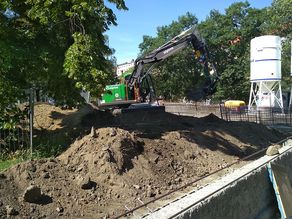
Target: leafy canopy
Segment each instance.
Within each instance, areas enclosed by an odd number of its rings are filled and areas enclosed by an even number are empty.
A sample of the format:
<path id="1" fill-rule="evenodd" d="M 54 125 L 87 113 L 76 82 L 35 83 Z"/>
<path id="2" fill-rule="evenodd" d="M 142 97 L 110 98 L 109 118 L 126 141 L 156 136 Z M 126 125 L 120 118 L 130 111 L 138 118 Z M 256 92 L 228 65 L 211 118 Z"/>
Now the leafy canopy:
<path id="1" fill-rule="evenodd" d="M 95 95 L 99 95 L 102 89 L 111 79 L 114 72 L 113 64 L 108 57 L 112 56 L 112 51 L 108 46 L 107 38 L 104 31 L 108 30 L 110 25 L 116 25 L 116 18 L 110 6 L 114 6 L 120 9 L 127 10 L 124 0 L 109 0 L 107 4 L 102 0 L 30 0 L 20 1 L 0 0 L 0 46 L 1 50 L 0 57 L 0 116 L 9 109 L 14 108 L 15 102 L 23 98 L 23 92 L 27 89 L 34 87 L 38 94 L 43 93 L 53 98 L 59 103 L 73 104 L 80 99 L 79 93 L 81 89 L 85 89 Z"/>

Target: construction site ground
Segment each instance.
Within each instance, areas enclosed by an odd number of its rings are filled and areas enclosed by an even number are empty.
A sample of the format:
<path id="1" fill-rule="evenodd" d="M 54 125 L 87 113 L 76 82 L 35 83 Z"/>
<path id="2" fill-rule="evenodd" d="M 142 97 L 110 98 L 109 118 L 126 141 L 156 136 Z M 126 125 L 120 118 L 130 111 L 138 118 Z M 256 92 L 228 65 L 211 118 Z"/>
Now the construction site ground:
<path id="1" fill-rule="evenodd" d="M 35 139 L 55 142 L 61 142 L 66 150 L 58 156 L 50 158 L 28 161 L 17 165 L 0 173 L 0 216 L 5 218 L 7 214 L 22 218 L 54 218 L 58 217 L 93 218 L 113 217 L 125 212 L 126 208 L 133 208 L 141 204 L 140 200 L 146 202 L 171 191 L 187 183 L 200 178 L 278 141 L 286 136 L 275 130 L 256 123 L 240 122 L 227 122 L 211 114 L 201 118 L 180 116 L 161 111 L 155 112 L 140 111 L 122 114 L 99 111 L 88 105 L 78 110 L 62 110 L 57 107 L 46 104 L 40 104 L 35 107 Z M 37 199 L 29 201 L 29 189 L 31 185 L 41 190 L 41 194 L 37 195 Z"/>

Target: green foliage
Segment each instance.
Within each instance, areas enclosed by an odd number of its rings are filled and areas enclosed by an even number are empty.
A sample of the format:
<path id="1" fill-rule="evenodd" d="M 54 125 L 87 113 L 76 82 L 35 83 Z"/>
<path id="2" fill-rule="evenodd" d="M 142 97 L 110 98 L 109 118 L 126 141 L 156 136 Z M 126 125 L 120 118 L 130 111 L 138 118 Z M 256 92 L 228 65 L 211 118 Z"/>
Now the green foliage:
<path id="1" fill-rule="evenodd" d="M 209 48 L 212 59 L 215 63 L 221 79 L 217 89 L 217 93 L 215 94 L 215 98 L 220 99 L 238 99 L 247 100 L 249 91 L 249 72 L 250 40 L 255 37 L 263 34 L 261 26 L 265 21 L 267 19 L 265 9 L 261 10 L 250 7 L 249 3 L 245 2 L 238 2 L 240 3 L 235 3 L 226 9 L 225 14 L 222 14 L 217 11 L 212 11 L 207 19 L 199 24 L 200 31 L 206 40 Z"/>
<path id="2" fill-rule="evenodd" d="M 4 171 L 5 169 L 9 169 L 8 168 L 21 162 L 25 160 L 21 157 L 17 158 L 19 157 L 16 158 L 7 159 L 1 160 L 0 158 L 0 172 Z"/>
<path id="3" fill-rule="evenodd" d="M 85 0 L 81 1 L 73 0 L 55 1 L 57 0 L 38 0 L 12 1 L 2 0 L 0 3 L 0 46 L 1 50 L 0 57 L 0 126 L 8 122 L 14 114 L 18 114 L 15 104 L 18 100 L 27 100 L 27 96 L 23 95 L 25 90 L 34 87 L 37 91 L 41 91 L 51 97 L 55 99 L 57 103 L 72 105 L 81 100 L 79 93 L 81 89 L 85 89 L 95 95 L 99 95 L 106 83 L 110 83 L 110 79 L 113 74 L 113 64 L 107 57 L 111 56 L 113 51 L 107 45 L 107 39 L 104 32 L 112 25 L 116 25 L 116 18 L 112 10 L 102 1 L 93 1 Z M 127 9 L 123 0 L 108 0 L 119 9 Z"/>
<path id="4" fill-rule="evenodd" d="M 64 146 L 56 144 L 37 144 L 33 151 L 33 158 L 38 158 L 36 159 L 50 157 L 55 157 L 61 154 L 66 148 Z"/>
<path id="5" fill-rule="evenodd" d="M 213 9 L 207 18 L 198 24 L 199 31 L 207 43 L 210 53 L 211 59 L 214 63 L 220 76 L 220 81 L 213 99 L 241 99 L 247 101 L 249 97 L 249 79 L 250 73 L 249 69 L 250 63 L 250 40 L 255 37 L 268 34 L 272 34 L 279 35 L 286 38 L 283 44 L 282 57 L 282 74 L 285 81 L 289 81 L 289 68 L 291 33 L 292 33 L 291 4 L 291 0 L 274 0 L 272 6 L 267 8 L 259 9 L 252 8 L 247 1 L 234 3 L 227 8 L 223 14 Z M 179 54 L 171 57 L 162 63 L 153 71 L 154 79 L 159 94 L 170 99 L 175 99 L 183 97 L 188 89 L 197 85 L 201 81 L 199 67 L 193 59 L 188 59 L 188 49 Z M 189 13 L 169 25 L 157 28 L 157 37 L 144 36 L 143 41 L 139 46 L 141 54 L 146 54 L 169 40 L 185 28 L 197 23 L 195 16 Z M 285 89 L 289 83 L 283 83 Z"/>
<path id="6" fill-rule="evenodd" d="M 0 157 L 0 172 L 1 172 L 10 167 L 24 161 L 28 160 L 30 157 L 30 152 L 27 150 L 19 150 L 13 153 L 5 153 L 1 152 Z"/>
<path id="7" fill-rule="evenodd" d="M 283 37 L 287 37 L 288 36 L 291 40 L 292 28 L 292 23 L 291 10 L 292 4 L 290 0 L 274 0 L 272 4 L 272 7 L 268 8 L 269 19 L 267 20 L 266 29 L 266 33 L 268 34 L 272 34 L 279 35 Z"/>
<path id="8" fill-rule="evenodd" d="M 99 94 L 102 92 L 103 88 L 110 80 L 113 76 L 111 73 L 111 69 L 106 68 L 110 65 L 109 61 L 104 58 L 102 51 L 102 49 L 96 50 L 98 46 L 98 41 L 90 36 L 89 35 L 85 35 L 78 33 L 73 34 L 74 42 L 67 51 L 66 54 L 64 64 L 64 69 L 69 78 L 74 80 L 76 87 L 82 89 L 92 91 L 93 94 Z"/>
<path id="9" fill-rule="evenodd" d="M 282 75 L 283 79 L 282 88 L 288 90 L 290 90 L 291 83 L 290 70 L 291 49 L 292 31 L 292 19 L 291 10 L 292 4 L 290 0 L 274 0 L 271 7 L 267 9 L 269 16 L 269 20 L 268 18 L 264 30 L 266 34 L 271 34 L 281 36 L 283 40 L 282 43 L 282 58 L 281 56 L 282 61 L 281 66 L 282 64 Z"/>

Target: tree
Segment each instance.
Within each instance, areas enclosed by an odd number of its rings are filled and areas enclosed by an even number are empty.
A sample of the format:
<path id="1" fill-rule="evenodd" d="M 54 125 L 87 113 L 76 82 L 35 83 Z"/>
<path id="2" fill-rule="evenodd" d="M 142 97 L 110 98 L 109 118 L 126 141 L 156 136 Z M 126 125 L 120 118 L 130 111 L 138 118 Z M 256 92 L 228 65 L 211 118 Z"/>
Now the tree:
<path id="1" fill-rule="evenodd" d="M 199 24 L 200 31 L 206 40 L 211 54 L 212 59 L 215 63 L 220 76 L 220 82 L 217 88 L 217 93 L 215 94 L 215 98 L 220 99 L 237 99 L 248 100 L 249 87 L 250 45 L 250 40 L 255 37 L 263 34 L 263 31 L 261 27 L 265 22 L 267 18 L 267 14 L 265 9 L 257 9 L 250 7 L 249 2 L 239 2 L 231 5 L 226 9 L 225 14 L 222 14 L 217 11 L 211 11 L 209 17 L 204 21 Z"/>
<path id="2" fill-rule="evenodd" d="M 291 48 L 292 32 L 292 24 L 291 5 L 292 7 L 291 1 L 287 0 L 274 0 L 271 7 L 266 10 L 269 15 L 269 20 L 268 18 L 265 24 L 264 29 L 265 34 L 268 34 L 280 36 L 282 39 L 282 54 L 281 58 L 282 62 L 281 61 L 282 71 L 282 88 L 290 91 L 291 82 L 290 69 Z"/>
<path id="3" fill-rule="evenodd" d="M 11 55 L 9 60 L 10 64 L 5 64 L 13 67 L 9 69 L 9 75 L 16 75 L 20 87 L 25 88 L 32 86 L 32 85 L 44 90 L 57 99 L 67 99 L 66 94 L 71 92 L 64 92 L 64 89 L 73 90 L 76 88 L 81 89 L 86 89 L 98 95 L 101 91 L 101 87 L 111 78 L 113 71 L 113 65 L 105 58 L 111 54 L 112 50 L 108 48 L 104 34 L 110 25 L 116 24 L 116 19 L 112 10 L 101 1 L 84 1 L 68 0 L 64 1 L 46 0 L 29 0 L 25 1 L 2 1 L 0 5 L 1 12 L 1 41 L 5 40 L 6 48 Z M 112 0 L 118 9 L 127 9 L 123 0 Z M 20 53 L 18 57 L 15 56 L 15 50 Z M 11 30 L 6 35 L 7 29 Z"/>
<path id="4" fill-rule="evenodd" d="M 73 103 L 79 99 L 79 90 L 84 89 L 96 95 L 100 94 L 103 86 L 111 80 L 114 70 L 112 62 L 108 58 L 113 52 L 107 45 L 105 34 L 110 25 L 116 25 L 116 18 L 112 10 L 101 0 L 92 1 L 86 0 L 81 1 L 73 0 L 66 0 L 62 1 L 52 0 L 34 0 L 18 1 L 2 0 L 0 3 L 0 45 L 1 49 L 0 60 L 0 78 L 1 82 L 0 93 L 0 112 L 5 112 L 6 109 L 11 107 L 16 101 L 21 99 L 23 90 L 33 87 L 38 91 L 41 91 L 52 97 L 60 103 Z M 119 9 L 127 9 L 123 0 L 108 0 Z"/>

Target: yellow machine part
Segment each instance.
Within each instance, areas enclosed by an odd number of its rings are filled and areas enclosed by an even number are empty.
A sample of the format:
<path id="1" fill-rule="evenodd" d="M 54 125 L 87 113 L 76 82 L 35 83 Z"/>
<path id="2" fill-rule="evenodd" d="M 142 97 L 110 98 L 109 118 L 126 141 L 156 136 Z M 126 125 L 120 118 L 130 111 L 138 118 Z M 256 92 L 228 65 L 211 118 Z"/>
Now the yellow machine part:
<path id="1" fill-rule="evenodd" d="M 226 107 L 230 108 L 234 108 L 244 106 L 246 106 L 245 102 L 241 100 L 229 100 L 225 102 L 224 105 Z"/>

